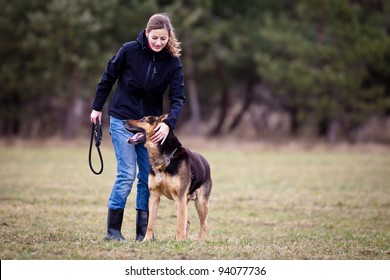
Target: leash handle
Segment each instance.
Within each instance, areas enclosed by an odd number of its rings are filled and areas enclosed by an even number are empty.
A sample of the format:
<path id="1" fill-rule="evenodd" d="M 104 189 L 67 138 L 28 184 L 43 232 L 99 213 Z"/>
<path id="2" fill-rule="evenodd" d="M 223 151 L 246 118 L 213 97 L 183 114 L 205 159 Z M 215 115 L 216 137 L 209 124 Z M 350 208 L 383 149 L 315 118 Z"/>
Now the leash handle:
<path id="1" fill-rule="evenodd" d="M 98 120 L 97 118 L 96 123 L 97 124 L 92 124 L 94 132 L 95 140 L 95 146 L 98 147 L 100 146 L 102 139 L 102 132 L 101 125 Z"/>
<path id="2" fill-rule="evenodd" d="M 100 175 L 103 171 L 103 166 L 104 168 L 102 155 L 100 150 L 100 146 L 102 139 L 102 132 L 101 125 L 97 119 L 96 124 L 92 123 L 92 128 L 90 144 L 89 149 L 89 165 L 92 172 L 96 175 Z M 101 167 L 99 171 L 95 171 L 92 164 L 92 150 L 93 140 L 95 137 L 95 145 L 97 149 L 101 165 Z"/>

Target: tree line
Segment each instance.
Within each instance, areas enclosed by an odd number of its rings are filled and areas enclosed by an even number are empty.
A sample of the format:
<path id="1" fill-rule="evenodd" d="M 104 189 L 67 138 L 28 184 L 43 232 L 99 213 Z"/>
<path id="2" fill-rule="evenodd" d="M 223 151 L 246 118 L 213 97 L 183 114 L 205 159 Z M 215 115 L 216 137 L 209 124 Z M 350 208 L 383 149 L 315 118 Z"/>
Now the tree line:
<path id="1" fill-rule="evenodd" d="M 315 135 L 333 141 L 340 135 L 350 141 L 356 140 L 356 132 L 372 117 L 387 119 L 390 113 L 390 4 L 384 0 L 262 0 L 235 1 L 231 0 L 105 0 L 18 0 L 10 1 L 0 0 L 0 56 L 1 60 L 0 79 L 0 136 L 45 137 L 61 133 L 67 138 L 74 138 L 88 125 L 90 106 L 103 70 L 108 60 L 124 42 L 134 40 L 154 12 L 166 12 L 170 15 L 183 48 L 182 61 L 184 65 L 187 103 L 181 119 L 182 126 L 192 133 L 214 136 L 237 132 L 244 128 L 251 130 L 258 137 L 285 132 L 286 136 Z"/>

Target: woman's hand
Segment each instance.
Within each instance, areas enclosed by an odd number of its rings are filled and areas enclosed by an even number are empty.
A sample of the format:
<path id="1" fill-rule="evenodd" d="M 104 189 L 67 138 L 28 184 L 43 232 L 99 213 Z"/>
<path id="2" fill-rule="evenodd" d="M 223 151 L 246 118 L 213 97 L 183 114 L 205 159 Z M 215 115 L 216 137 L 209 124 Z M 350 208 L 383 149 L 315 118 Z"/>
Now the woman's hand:
<path id="1" fill-rule="evenodd" d="M 157 143 L 161 141 L 161 145 L 163 144 L 165 140 L 169 133 L 170 129 L 168 125 L 163 122 L 159 124 L 158 125 L 155 129 L 154 128 L 155 133 L 152 137 L 151 140 L 153 143 Z"/>
<path id="2" fill-rule="evenodd" d="M 94 110 L 92 110 L 90 117 L 92 123 L 96 124 L 96 121 L 99 120 L 99 124 L 101 124 L 102 114 L 102 112 Z"/>

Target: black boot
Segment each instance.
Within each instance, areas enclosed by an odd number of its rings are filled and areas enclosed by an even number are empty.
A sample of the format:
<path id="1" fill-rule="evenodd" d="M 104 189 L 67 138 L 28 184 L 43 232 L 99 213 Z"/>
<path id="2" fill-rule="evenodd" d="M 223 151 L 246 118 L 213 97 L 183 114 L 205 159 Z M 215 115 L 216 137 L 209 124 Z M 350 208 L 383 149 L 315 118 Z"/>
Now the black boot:
<path id="1" fill-rule="evenodd" d="M 136 241 L 141 241 L 145 238 L 148 222 L 149 212 L 144 210 L 137 210 L 136 217 Z"/>
<path id="2" fill-rule="evenodd" d="M 126 239 L 122 236 L 121 231 L 122 224 L 124 212 L 124 209 L 112 210 L 114 209 L 108 209 L 107 228 L 107 233 L 104 239 L 107 240 L 126 241 Z"/>

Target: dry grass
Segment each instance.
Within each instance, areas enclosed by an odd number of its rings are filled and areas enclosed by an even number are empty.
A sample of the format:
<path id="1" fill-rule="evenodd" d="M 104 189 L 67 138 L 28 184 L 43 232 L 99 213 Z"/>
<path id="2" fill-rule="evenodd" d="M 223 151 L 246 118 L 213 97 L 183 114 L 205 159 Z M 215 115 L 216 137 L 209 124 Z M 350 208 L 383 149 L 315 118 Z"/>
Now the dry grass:
<path id="1" fill-rule="evenodd" d="M 387 148 L 375 149 L 308 149 L 292 148 L 282 149 L 248 146 L 244 150 L 232 143 L 226 146 L 196 147 L 211 163 L 214 183 L 210 211 L 208 240 L 203 242 L 192 241 L 197 237 L 198 226 L 196 213 L 190 204 L 191 241 L 175 242 L 174 237 L 176 219 L 174 203 L 162 198 L 157 225 L 157 240 L 146 244 L 133 242 L 135 231 L 134 189 L 129 198 L 122 233 L 131 241 L 127 243 L 104 242 L 107 200 L 115 174 L 115 162 L 110 146 L 104 146 L 105 172 L 100 176 L 95 176 L 88 169 L 86 148 L 68 147 L 49 147 L 44 148 L 21 145 L 12 148 L 4 146 L 0 148 L 0 255 L 1 259 L 390 259 L 390 152 Z"/>

